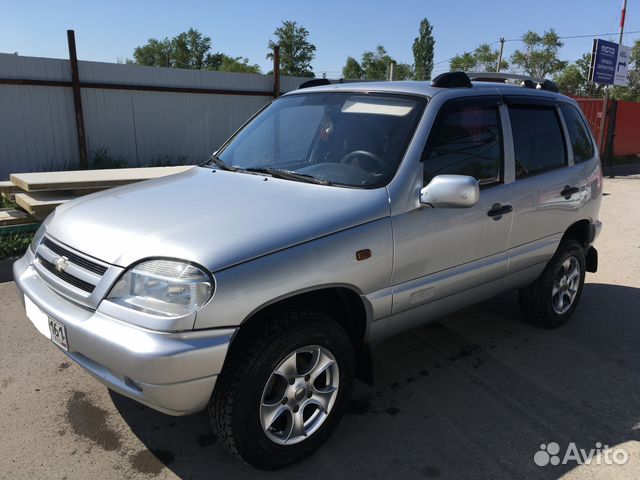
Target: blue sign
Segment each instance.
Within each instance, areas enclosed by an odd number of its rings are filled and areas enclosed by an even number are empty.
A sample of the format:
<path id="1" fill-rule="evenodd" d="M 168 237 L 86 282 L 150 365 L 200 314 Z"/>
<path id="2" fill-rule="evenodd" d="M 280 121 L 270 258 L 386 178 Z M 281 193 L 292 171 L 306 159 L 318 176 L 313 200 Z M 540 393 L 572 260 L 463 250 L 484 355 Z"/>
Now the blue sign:
<path id="1" fill-rule="evenodd" d="M 618 44 L 600 39 L 594 39 L 590 72 L 590 80 L 600 84 L 613 85 L 615 80 L 617 62 L 618 58 Z"/>

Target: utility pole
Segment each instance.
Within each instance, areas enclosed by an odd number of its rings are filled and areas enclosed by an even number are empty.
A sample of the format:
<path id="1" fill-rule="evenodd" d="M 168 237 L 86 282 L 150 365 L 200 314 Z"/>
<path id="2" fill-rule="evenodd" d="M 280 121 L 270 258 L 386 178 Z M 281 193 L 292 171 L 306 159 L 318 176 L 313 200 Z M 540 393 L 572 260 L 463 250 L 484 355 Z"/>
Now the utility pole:
<path id="1" fill-rule="evenodd" d="M 623 0 L 620 23 L 620 27 L 619 42 L 618 42 L 620 47 L 621 46 L 623 41 L 623 37 L 625 21 L 626 12 L 627 0 Z"/>
<path id="2" fill-rule="evenodd" d="M 609 99 L 611 86 L 605 86 L 604 91 L 602 113 L 599 136 L 599 147 L 603 157 L 604 162 L 603 169 L 604 170 L 609 162 L 607 145 L 605 145 L 606 137 L 605 127 L 607 126 L 606 118 L 608 113 Z M 618 49 L 622 45 L 626 13 L 627 0 L 623 0 L 621 13 Z"/>
<path id="3" fill-rule="evenodd" d="M 496 69 L 496 72 L 500 72 L 501 68 L 502 58 L 503 60 L 503 54 L 505 39 L 504 37 L 501 37 L 500 40 L 501 45 L 499 54 L 498 61 Z"/>
<path id="4" fill-rule="evenodd" d="M 396 79 L 396 62 L 392 60 L 390 64 L 389 73 L 389 81 L 395 81 Z"/>

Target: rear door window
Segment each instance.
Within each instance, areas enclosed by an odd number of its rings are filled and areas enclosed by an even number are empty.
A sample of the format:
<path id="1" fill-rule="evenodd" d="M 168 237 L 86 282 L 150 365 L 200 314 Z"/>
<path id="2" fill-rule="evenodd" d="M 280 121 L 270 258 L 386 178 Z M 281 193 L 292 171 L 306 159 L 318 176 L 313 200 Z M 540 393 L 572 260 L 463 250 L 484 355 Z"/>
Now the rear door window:
<path id="1" fill-rule="evenodd" d="M 575 163 L 579 163 L 591 159 L 595 154 L 594 146 L 589 132 L 589 128 L 577 108 L 572 105 L 562 103 L 560 108 L 568 130 Z"/>
<path id="2" fill-rule="evenodd" d="M 567 165 L 566 150 L 563 133 L 556 108 L 551 106 L 531 105 L 509 105 L 509 113 L 513 137 L 515 158 L 516 178 L 538 173 Z"/>

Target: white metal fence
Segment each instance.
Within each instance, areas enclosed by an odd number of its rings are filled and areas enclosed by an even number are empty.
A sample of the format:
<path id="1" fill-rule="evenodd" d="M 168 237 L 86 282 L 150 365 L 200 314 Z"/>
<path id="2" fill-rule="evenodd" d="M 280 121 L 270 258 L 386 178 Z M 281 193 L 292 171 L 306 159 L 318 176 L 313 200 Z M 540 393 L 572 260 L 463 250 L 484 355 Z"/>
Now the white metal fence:
<path id="1" fill-rule="evenodd" d="M 89 166 L 96 156 L 124 162 L 129 166 L 140 166 L 180 160 L 186 163 L 197 163 L 205 159 L 250 116 L 271 99 L 274 79 L 269 75 L 174 69 L 79 61 L 78 66 Z M 74 168 L 80 162 L 69 60 L 27 57 L 0 53 L 0 180 L 6 180 L 10 173 Z M 280 77 L 280 91 L 286 92 L 297 88 L 306 78 Z"/>

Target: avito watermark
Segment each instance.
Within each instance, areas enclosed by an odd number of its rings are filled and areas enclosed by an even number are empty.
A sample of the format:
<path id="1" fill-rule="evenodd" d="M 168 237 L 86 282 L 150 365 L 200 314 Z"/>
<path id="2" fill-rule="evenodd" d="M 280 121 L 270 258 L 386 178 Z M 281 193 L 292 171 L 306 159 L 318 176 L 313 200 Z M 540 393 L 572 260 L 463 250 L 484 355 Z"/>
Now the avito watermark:
<path id="1" fill-rule="evenodd" d="M 629 455 L 627 451 L 621 448 L 610 449 L 608 445 L 604 445 L 600 442 L 596 443 L 594 448 L 588 450 L 584 449 L 579 449 L 574 442 L 569 443 L 563 455 L 561 455 L 561 449 L 559 444 L 555 442 L 540 445 L 540 450 L 535 453 L 534 458 L 535 465 L 542 466 L 576 463 L 580 465 L 599 464 L 611 465 L 613 464 L 622 465 L 627 463 L 629 459 Z"/>

